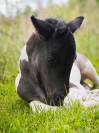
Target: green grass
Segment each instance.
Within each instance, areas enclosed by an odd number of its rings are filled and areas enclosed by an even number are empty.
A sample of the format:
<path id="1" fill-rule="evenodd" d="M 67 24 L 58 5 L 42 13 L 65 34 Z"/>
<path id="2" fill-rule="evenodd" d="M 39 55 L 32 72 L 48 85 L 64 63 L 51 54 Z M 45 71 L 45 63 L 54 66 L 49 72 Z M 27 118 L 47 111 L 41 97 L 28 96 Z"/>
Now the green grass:
<path id="1" fill-rule="evenodd" d="M 98 133 L 99 131 L 99 109 L 98 107 L 90 108 L 86 108 L 82 107 L 79 103 L 74 103 L 73 107 L 68 108 L 61 107 L 58 111 L 54 112 L 48 111 L 50 112 L 33 113 L 29 106 L 18 97 L 16 93 L 13 80 L 11 80 L 6 83 L 7 84 L 0 84 L 0 133 L 78 133 Z"/>
<path id="2" fill-rule="evenodd" d="M 33 31 L 32 26 L 28 18 L 31 14 L 27 16 L 19 16 L 11 21 L 5 18 L 0 17 L 0 30 L 3 30 L 4 34 L 0 34 L 0 133 L 78 133 L 99 133 L 99 107 L 87 108 L 82 107 L 79 103 L 74 103 L 72 107 L 68 108 L 61 107 L 58 111 L 54 112 L 48 111 L 50 112 L 33 113 L 32 111 L 26 103 L 20 99 L 15 90 L 15 86 L 14 81 L 16 76 L 18 72 L 18 66 L 17 64 L 21 47 L 25 44 L 26 38 L 28 38 Z M 85 23 L 83 24 L 81 29 L 77 31 L 75 35 L 77 46 L 77 51 L 84 54 L 91 60 L 94 65 L 99 75 L 99 14 L 99 4 L 97 5 L 95 1 L 91 0 L 83 1 L 83 3 L 79 0 L 75 0 L 75 3 L 71 0 L 69 6 L 65 7 L 66 6 L 60 7 L 49 7 L 48 9 L 40 10 L 41 11 L 36 13 L 43 18 L 51 16 L 54 17 L 60 17 L 66 20 L 70 20 L 80 15 L 85 15 Z M 90 7 L 88 6 L 90 1 Z"/>

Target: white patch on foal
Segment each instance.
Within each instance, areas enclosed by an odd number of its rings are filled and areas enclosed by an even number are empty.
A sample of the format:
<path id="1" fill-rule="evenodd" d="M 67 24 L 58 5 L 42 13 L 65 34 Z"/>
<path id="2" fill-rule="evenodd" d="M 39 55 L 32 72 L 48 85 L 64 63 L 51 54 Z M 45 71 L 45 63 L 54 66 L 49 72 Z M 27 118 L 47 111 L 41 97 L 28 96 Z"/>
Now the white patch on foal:
<path id="1" fill-rule="evenodd" d="M 29 103 L 30 107 L 31 107 L 33 112 L 39 111 L 37 112 L 52 110 L 50 111 L 55 111 L 59 108 L 55 106 L 51 106 L 43 103 L 39 101 L 33 101 Z"/>
<path id="2" fill-rule="evenodd" d="M 20 60 L 24 60 L 28 61 L 28 56 L 26 50 L 26 44 L 22 49 L 21 54 L 19 60 L 20 62 Z"/>
<path id="3" fill-rule="evenodd" d="M 16 78 L 15 80 L 15 84 L 16 90 L 17 92 L 17 87 L 18 87 L 21 76 L 21 73 L 19 73 Z"/>
<path id="4" fill-rule="evenodd" d="M 71 70 L 70 77 L 70 82 L 75 82 L 73 83 L 77 82 L 80 83 L 81 78 L 81 74 L 79 69 L 76 63 L 74 62 Z"/>
<path id="5" fill-rule="evenodd" d="M 90 107 L 94 106 L 99 105 L 99 89 L 91 90 L 93 91 L 88 90 L 80 84 L 79 83 L 75 83 L 75 84 L 71 86 L 68 94 L 65 98 L 64 101 L 64 106 L 68 106 L 72 105 L 73 102 L 77 100 L 78 101 L 84 106 L 86 107 Z"/>
<path id="6" fill-rule="evenodd" d="M 86 98 L 89 91 L 90 90 L 88 90 L 79 83 L 77 82 L 73 83 L 72 84 L 70 87 L 68 97 L 70 97 L 73 101 L 78 100 L 82 100 Z"/>
<path id="7" fill-rule="evenodd" d="M 19 64 L 20 62 L 20 61 L 24 60 L 28 62 L 28 56 L 26 50 L 26 45 L 22 48 L 19 60 Z M 21 76 L 21 71 L 17 76 L 15 80 L 15 84 L 16 90 L 17 92 L 17 87 L 18 87 Z M 20 71 L 20 70 L 19 69 L 19 71 Z"/>

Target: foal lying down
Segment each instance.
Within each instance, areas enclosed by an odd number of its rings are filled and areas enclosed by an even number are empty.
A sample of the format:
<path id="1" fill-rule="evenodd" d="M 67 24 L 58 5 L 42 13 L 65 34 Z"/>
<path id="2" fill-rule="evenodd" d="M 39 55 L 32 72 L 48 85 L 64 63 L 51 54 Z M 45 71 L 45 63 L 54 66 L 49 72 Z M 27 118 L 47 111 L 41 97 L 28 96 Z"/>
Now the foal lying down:
<path id="1" fill-rule="evenodd" d="M 73 34 L 80 26 L 81 25 L 84 18 L 81 16 L 74 19 L 73 21 L 66 23 L 62 20 L 55 19 L 51 18 L 45 20 L 41 20 L 36 18 L 32 15 L 31 20 L 36 30 L 32 35 L 22 50 L 19 62 L 20 68 L 20 72 L 16 78 L 15 85 L 16 83 L 16 89 L 19 96 L 27 102 L 28 102 L 31 107 L 32 107 L 33 111 L 36 111 L 37 109 L 46 110 L 46 111 L 50 109 L 52 110 L 56 110 L 59 106 L 66 105 L 70 100 L 68 99 L 75 100 L 79 100 L 82 104 L 86 106 L 95 105 L 99 104 L 99 96 L 94 96 L 92 91 L 91 91 L 87 89 L 89 87 L 85 87 L 84 82 L 85 79 L 88 78 L 93 81 L 96 85 L 99 84 L 99 80 L 94 68 L 93 67 L 89 60 L 84 57 L 83 55 L 77 54 L 76 53 L 76 47 L 75 40 Z M 91 101 L 87 101 L 91 98 L 93 100 L 90 105 L 89 102 Z M 96 95 L 99 95 L 98 92 L 96 92 Z"/>

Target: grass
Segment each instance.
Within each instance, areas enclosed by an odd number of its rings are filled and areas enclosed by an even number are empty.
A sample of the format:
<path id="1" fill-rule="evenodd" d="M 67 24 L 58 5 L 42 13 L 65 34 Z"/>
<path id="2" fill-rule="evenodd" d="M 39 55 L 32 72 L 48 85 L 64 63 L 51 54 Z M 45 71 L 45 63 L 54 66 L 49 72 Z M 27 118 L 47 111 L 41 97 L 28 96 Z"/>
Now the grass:
<path id="1" fill-rule="evenodd" d="M 17 95 L 15 89 L 13 80 L 11 80 L 5 84 L 0 84 L 0 132 L 3 133 L 51 133 L 77 133 L 75 132 L 84 133 L 98 133 L 99 131 L 99 109 L 98 107 L 90 108 L 86 108 L 82 107 L 79 103 L 75 102 L 73 106 L 69 108 L 65 108 L 63 107 L 58 110 L 59 111 L 54 112 L 48 111 L 50 112 L 33 113 L 26 103 L 21 100 Z"/>
<path id="2" fill-rule="evenodd" d="M 0 71 L 0 133 L 78 133 L 98 133 L 99 131 L 99 107 L 87 108 L 82 107 L 78 102 L 74 103 L 72 107 L 68 108 L 61 107 L 58 111 L 54 112 L 48 111 L 50 112 L 33 113 L 32 111 L 26 103 L 20 99 L 15 90 L 14 80 L 18 72 L 18 66 L 17 64 L 21 47 L 25 44 L 26 38 L 28 38 L 32 32 L 33 30 L 32 26 L 29 19 L 28 18 L 31 14 L 27 15 L 29 16 L 19 16 L 14 19 L 11 21 L 5 18 L 1 17 L 0 20 L 0 30 L 4 32 L 2 35 L 0 31 L 0 57 Z M 73 3 L 73 0 L 71 0 L 69 6 L 67 7 L 63 6 L 62 8 L 60 7 L 49 7 L 48 9 L 44 9 L 40 10 L 41 11 L 36 14 L 39 16 L 43 18 L 51 16 L 54 17 L 60 17 L 64 19 L 65 20 L 70 20 L 76 17 L 76 16 L 83 15 L 85 16 L 85 22 L 82 26 L 82 27 L 75 35 L 76 40 L 77 44 L 77 49 L 80 53 L 84 53 L 92 62 L 96 68 L 98 75 L 99 73 L 99 18 L 99 14 L 98 16 L 99 9 L 99 5 L 97 5 L 95 1 L 91 0 L 84 1 L 86 2 L 84 3 L 79 3 L 82 1 L 78 0 L 74 0 L 77 1 Z M 90 8 L 89 5 L 89 1 L 90 3 Z"/>

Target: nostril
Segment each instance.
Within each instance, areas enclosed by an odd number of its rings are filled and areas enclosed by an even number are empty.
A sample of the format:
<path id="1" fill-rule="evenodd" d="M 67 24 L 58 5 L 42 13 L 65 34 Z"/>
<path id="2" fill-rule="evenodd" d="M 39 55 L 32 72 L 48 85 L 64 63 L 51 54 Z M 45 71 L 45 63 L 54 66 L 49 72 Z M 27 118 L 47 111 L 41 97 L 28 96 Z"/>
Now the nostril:
<path id="1" fill-rule="evenodd" d="M 63 98 L 64 100 L 63 96 L 55 96 L 54 99 L 55 105 L 59 106 L 63 104 Z"/>
<path id="2" fill-rule="evenodd" d="M 59 102 L 60 101 L 60 97 L 58 96 L 56 96 L 55 99 L 56 102 Z"/>

